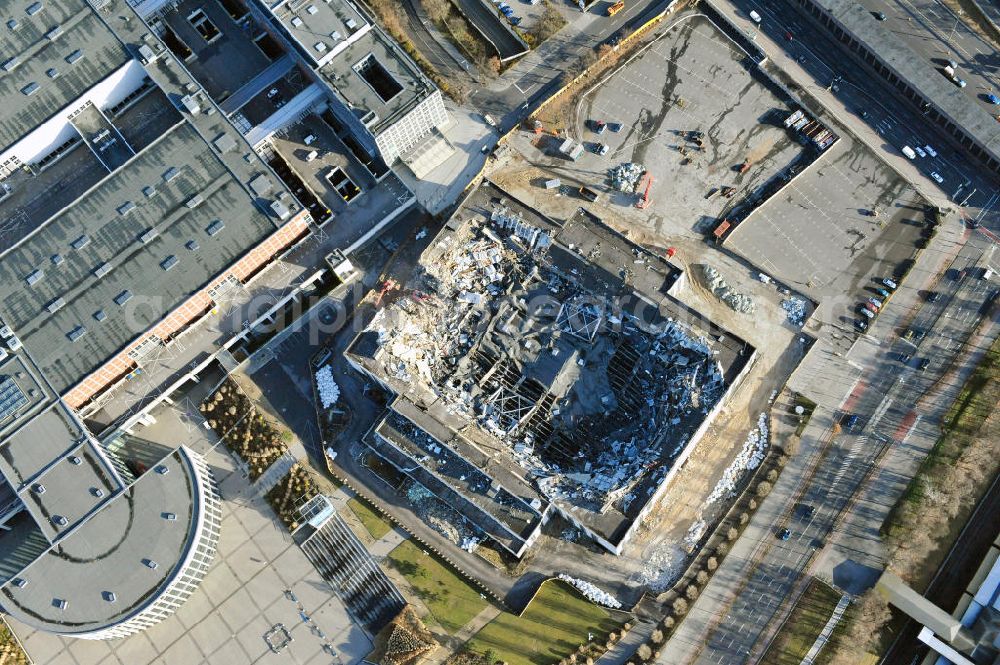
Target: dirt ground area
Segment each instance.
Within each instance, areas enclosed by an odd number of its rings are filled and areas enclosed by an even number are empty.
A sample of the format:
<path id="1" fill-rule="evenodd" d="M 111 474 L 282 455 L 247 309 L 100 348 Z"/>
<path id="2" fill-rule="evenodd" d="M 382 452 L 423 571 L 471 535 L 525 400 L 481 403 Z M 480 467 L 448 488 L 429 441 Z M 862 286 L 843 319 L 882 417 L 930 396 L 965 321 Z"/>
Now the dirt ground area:
<path id="1" fill-rule="evenodd" d="M 600 216 L 618 215 L 636 227 L 658 234 L 701 236 L 736 202 L 758 189 L 797 160 L 806 151 L 780 124 L 791 110 L 763 79 L 744 68 L 744 54 L 704 17 L 693 15 L 681 19 L 676 26 L 639 51 L 612 76 L 584 93 L 573 105 L 575 122 L 568 134 L 588 148 L 575 162 L 558 152 L 562 138 L 543 134 L 532 145 L 525 136 L 513 138 L 512 144 L 533 163 L 545 169 L 548 177 L 534 179 L 533 184 L 541 190 L 544 181 L 558 176 L 565 184 L 585 185 L 601 194 L 601 199 L 590 208 Z M 613 185 L 608 171 L 624 163 L 638 163 L 652 178 L 649 207 L 640 210 L 634 206 L 646 188 L 643 180 L 638 193 L 618 191 Z M 722 196 L 722 187 L 733 187 L 732 198 Z M 597 122 L 604 121 L 609 128 L 597 133 Z M 604 156 L 596 153 L 603 144 L 608 150 Z"/>

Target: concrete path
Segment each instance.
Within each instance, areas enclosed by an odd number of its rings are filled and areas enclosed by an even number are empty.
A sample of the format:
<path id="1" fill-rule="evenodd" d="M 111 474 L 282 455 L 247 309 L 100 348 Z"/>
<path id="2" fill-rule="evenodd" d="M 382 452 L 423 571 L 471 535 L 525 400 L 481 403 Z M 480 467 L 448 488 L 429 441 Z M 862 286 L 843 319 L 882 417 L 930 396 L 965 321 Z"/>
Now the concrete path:
<path id="1" fill-rule="evenodd" d="M 624 665 L 637 650 L 642 643 L 646 642 L 656 627 L 655 622 L 639 620 L 612 648 L 606 652 L 596 661 L 596 665 Z"/>
<path id="2" fill-rule="evenodd" d="M 501 614 L 501 610 L 490 604 L 468 622 L 463 628 L 453 635 L 449 636 L 439 635 L 439 640 L 444 648 L 439 648 L 429 656 L 425 662 L 431 665 L 436 665 L 443 662 L 473 637 L 487 624 Z"/>
<path id="3" fill-rule="evenodd" d="M 845 595 L 838 602 L 830 618 L 806 655 L 801 662 L 801 665 L 813 665 L 815 658 L 828 641 L 831 634 L 840 621 L 846 609 L 850 602 L 850 598 Z"/>

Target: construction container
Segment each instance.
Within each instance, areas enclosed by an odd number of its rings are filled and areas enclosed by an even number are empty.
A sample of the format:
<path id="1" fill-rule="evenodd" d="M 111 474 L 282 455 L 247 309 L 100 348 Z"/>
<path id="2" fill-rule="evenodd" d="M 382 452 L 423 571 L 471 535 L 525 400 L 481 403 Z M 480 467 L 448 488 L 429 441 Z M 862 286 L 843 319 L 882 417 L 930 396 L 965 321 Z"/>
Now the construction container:
<path id="1" fill-rule="evenodd" d="M 555 189 L 560 187 L 561 183 L 560 179 L 552 179 L 545 181 L 544 186 L 545 189 Z"/>

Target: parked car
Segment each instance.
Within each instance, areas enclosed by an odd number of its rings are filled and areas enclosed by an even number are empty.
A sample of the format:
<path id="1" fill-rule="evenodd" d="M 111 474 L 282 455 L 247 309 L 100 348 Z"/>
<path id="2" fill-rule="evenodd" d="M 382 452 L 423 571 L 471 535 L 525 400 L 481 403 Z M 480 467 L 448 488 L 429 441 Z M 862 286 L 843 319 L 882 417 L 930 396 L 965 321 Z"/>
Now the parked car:
<path id="1" fill-rule="evenodd" d="M 937 302 L 940 298 L 940 292 L 933 291 L 929 293 L 926 298 L 927 302 L 932 303 Z"/>
<path id="2" fill-rule="evenodd" d="M 873 314 L 877 314 L 879 310 L 875 305 L 870 302 L 866 302 L 862 304 L 864 305 L 865 310 Z"/>
<path id="3" fill-rule="evenodd" d="M 609 151 L 610 148 L 607 144 L 599 143 L 597 153 L 602 156 L 606 155 Z"/>
<path id="4" fill-rule="evenodd" d="M 885 13 L 881 12 L 877 12 L 875 16 L 879 21 L 883 21 L 887 20 L 887 17 Z"/>
<path id="5" fill-rule="evenodd" d="M 872 297 L 868 297 L 868 302 L 875 306 L 877 309 L 881 309 L 883 306 L 883 301 L 880 300 Z"/>
<path id="6" fill-rule="evenodd" d="M 920 146 L 916 146 L 914 149 L 917 154 L 922 158 L 925 158 L 927 155 L 924 151 Z"/>
<path id="7" fill-rule="evenodd" d="M 875 315 L 872 311 L 860 305 L 859 305 L 858 309 L 859 313 L 869 319 L 874 319 Z"/>
<path id="8" fill-rule="evenodd" d="M 943 177 L 936 172 L 932 171 L 930 174 L 930 177 L 940 184 L 944 182 L 944 181 Z"/>
<path id="9" fill-rule="evenodd" d="M 991 93 L 986 96 L 987 101 L 991 104 L 996 105 L 1000 105 L 1000 99 L 995 94 Z"/>
<path id="10" fill-rule="evenodd" d="M 612 132 L 617 133 L 621 131 L 622 127 L 622 123 L 617 122 L 613 123 L 608 123 L 607 128 Z"/>
<path id="11" fill-rule="evenodd" d="M 791 533 L 788 528 L 784 528 L 779 530 L 776 534 L 777 538 L 782 541 L 789 541 Z"/>
<path id="12" fill-rule="evenodd" d="M 890 290 L 894 290 L 898 288 L 898 284 L 893 280 L 889 278 L 882 278 L 881 283 Z"/>
<path id="13" fill-rule="evenodd" d="M 888 299 L 891 294 L 889 291 L 884 288 L 878 287 L 880 288 L 875 288 L 875 292 L 884 299 Z"/>
<path id="14" fill-rule="evenodd" d="M 607 127 L 605 121 L 600 120 L 595 123 L 595 131 L 598 135 L 603 134 Z"/>
<path id="15" fill-rule="evenodd" d="M 856 319 L 854 322 L 855 327 L 860 331 L 864 332 L 868 329 L 868 324 L 866 320 L 862 319 Z"/>
<path id="16" fill-rule="evenodd" d="M 926 370 L 930 364 L 931 361 L 930 358 L 922 358 L 919 364 L 919 370 L 922 371 Z"/>
<path id="17" fill-rule="evenodd" d="M 852 414 L 845 420 L 845 425 L 847 429 L 852 430 L 859 424 L 860 420 L 860 416 L 857 414 Z"/>
<path id="18" fill-rule="evenodd" d="M 937 153 L 933 148 L 931 145 L 926 145 L 925 144 L 924 149 L 931 157 L 937 157 Z"/>
<path id="19" fill-rule="evenodd" d="M 899 360 L 902 364 L 906 365 L 910 362 L 912 358 L 911 354 L 902 354 L 899 356 Z"/>

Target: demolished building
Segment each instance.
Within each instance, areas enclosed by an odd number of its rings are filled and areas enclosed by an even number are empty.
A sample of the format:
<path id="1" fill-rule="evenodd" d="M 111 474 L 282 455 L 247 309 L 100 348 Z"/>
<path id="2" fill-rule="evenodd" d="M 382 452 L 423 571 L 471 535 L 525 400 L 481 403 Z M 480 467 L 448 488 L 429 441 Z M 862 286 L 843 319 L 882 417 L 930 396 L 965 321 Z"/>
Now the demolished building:
<path id="1" fill-rule="evenodd" d="M 393 299 L 388 299 L 345 354 L 351 364 L 395 395 L 387 416 L 366 436 L 366 448 L 458 511 L 478 532 L 519 558 L 532 545 L 547 519 L 556 511 L 616 555 L 663 493 L 729 395 L 751 366 L 756 350 L 675 300 L 668 292 L 685 278 L 684 272 L 635 245 L 583 210 L 564 223 L 553 222 L 488 181 L 472 192 L 420 260 L 417 276 Z"/>

